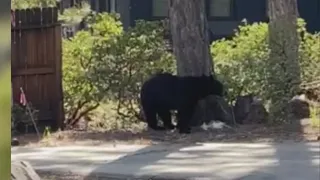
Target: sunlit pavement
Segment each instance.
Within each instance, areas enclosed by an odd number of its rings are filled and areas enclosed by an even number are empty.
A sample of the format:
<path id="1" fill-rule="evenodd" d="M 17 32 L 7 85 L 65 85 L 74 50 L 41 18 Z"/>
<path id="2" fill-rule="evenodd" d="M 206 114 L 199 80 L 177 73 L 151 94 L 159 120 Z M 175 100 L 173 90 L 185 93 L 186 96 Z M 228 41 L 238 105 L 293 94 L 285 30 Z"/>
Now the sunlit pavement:
<path id="1" fill-rule="evenodd" d="M 257 180 L 261 179 L 266 180 L 320 180 L 320 142 L 312 143 L 293 143 L 271 144 L 215 143 L 195 144 L 187 146 L 183 145 L 152 145 L 146 146 L 138 145 L 82 146 L 36 148 L 20 147 L 12 147 L 12 160 L 25 160 L 30 162 L 36 170 L 56 172 L 70 172 L 87 176 L 118 176 L 129 177 L 133 176 L 138 177 L 160 177 L 166 179 L 180 178 L 187 179 L 212 180 Z"/>

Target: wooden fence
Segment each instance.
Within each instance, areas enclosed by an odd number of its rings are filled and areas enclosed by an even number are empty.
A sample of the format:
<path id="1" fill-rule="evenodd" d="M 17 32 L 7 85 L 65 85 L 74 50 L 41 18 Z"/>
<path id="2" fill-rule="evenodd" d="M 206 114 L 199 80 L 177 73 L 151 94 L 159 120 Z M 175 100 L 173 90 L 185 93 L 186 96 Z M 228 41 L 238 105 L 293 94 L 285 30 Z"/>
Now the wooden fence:
<path id="1" fill-rule="evenodd" d="M 62 81 L 62 59 L 61 55 L 62 51 L 61 46 L 61 27 L 57 20 L 58 14 L 57 8 L 37 8 L 35 9 L 28 9 L 12 11 L 12 21 L 11 34 L 12 38 L 11 57 L 13 98 L 15 102 L 19 103 L 20 91 L 21 86 L 24 90 L 28 101 L 31 102 L 34 107 L 39 110 L 38 122 L 40 126 L 50 126 L 55 129 L 63 126 L 64 114 L 63 106 Z"/>

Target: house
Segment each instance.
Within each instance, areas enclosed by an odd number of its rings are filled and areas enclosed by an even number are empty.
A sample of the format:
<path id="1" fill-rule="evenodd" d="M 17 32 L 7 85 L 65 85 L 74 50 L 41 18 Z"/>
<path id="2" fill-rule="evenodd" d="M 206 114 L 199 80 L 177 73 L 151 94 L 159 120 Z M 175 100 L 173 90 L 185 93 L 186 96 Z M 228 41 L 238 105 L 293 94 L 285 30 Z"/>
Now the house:
<path id="1" fill-rule="evenodd" d="M 267 21 L 267 0 L 206 0 L 206 8 L 210 31 L 211 36 L 211 40 L 220 39 L 218 38 L 231 36 L 234 32 L 234 30 L 244 18 L 250 22 Z M 141 19 L 148 20 L 158 20 L 166 18 L 168 15 L 168 8 L 167 6 L 168 0 L 90 0 L 91 8 L 96 11 L 101 12 L 105 11 L 110 12 L 118 12 L 121 16 L 121 20 L 125 28 L 134 25 L 135 20 Z M 320 31 L 320 0 L 298 0 L 299 15 L 307 21 L 307 29 L 311 32 Z"/>

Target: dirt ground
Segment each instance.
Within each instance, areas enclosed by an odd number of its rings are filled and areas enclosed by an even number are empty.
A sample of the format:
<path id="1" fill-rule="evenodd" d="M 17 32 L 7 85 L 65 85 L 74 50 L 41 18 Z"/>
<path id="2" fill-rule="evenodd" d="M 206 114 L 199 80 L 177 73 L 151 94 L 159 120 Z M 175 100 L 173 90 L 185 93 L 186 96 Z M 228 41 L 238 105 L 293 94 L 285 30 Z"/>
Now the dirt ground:
<path id="1" fill-rule="evenodd" d="M 49 137 L 43 138 L 39 141 L 38 137 L 34 134 L 29 134 L 16 136 L 22 146 L 54 146 L 77 145 L 90 145 L 117 144 L 142 144 L 165 143 L 183 143 L 206 142 L 271 142 L 294 141 L 320 141 L 320 128 L 312 128 L 307 122 L 301 125 L 280 125 L 276 126 L 258 125 L 243 125 L 232 129 L 214 130 L 205 131 L 200 129 L 193 129 L 192 134 L 183 136 L 176 132 L 156 132 L 151 130 L 147 130 L 138 132 L 127 131 L 109 132 L 104 132 L 82 131 L 71 130 L 52 133 Z"/>

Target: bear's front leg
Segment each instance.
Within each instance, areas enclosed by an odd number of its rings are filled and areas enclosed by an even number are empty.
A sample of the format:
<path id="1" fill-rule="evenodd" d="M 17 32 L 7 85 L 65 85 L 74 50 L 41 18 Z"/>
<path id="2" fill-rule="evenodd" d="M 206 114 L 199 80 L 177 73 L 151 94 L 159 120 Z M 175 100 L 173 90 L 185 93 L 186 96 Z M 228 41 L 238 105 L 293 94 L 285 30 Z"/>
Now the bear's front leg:
<path id="1" fill-rule="evenodd" d="M 156 114 L 156 110 L 153 109 L 155 108 L 144 108 L 146 109 L 145 111 L 146 121 L 148 125 L 148 128 L 152 129 L 156 131 L 162 131 L 166 130 L 165 127 L 162 127 L 158 125 L 158 122 Z"/>
<path id="2" fill-rule="evenodd" d="M 161 109 L 163 110 L 159 110 L 158 113 L 158 114 L 162 121 L 165 129 L 167 130 L 171 130 L 175 129 L 175 127 L 172 123 L 171 114 L 170 109 Z"/>
<path id="3" fill-rule="evenodd" d="M 182 134 L 190 134 L 191 132 L 191 128 L 190 123 L 192 116 L 193 112 L 193 108 L 189 107 L 190 108 L 183 108 L 179 110 L 178 111 L 177 118 L 178 122 L 177 125 L 177 129 L 179 129 L 179 133 Z"/>

